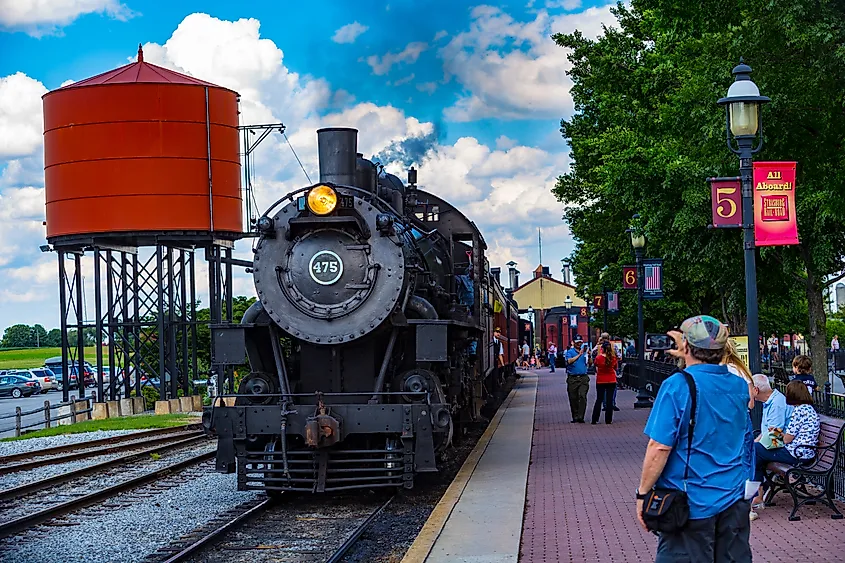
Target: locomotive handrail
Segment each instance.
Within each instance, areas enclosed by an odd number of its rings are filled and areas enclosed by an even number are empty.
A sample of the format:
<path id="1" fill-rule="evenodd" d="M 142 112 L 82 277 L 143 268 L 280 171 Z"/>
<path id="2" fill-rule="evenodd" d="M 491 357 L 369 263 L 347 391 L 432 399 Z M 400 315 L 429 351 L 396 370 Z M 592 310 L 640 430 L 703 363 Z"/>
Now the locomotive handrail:
<path id="1" fill-rule="evenodd" d="M 388 207 L 398 214 L 391 204 L 374 193 L 364 189 L 354 186 L 349 186 L 324 182 L 320 182 L 306 187 L 300 188 L 291 192 L 280 198 L 269 207 L 267 209 L 262 215 L 267 217 L 279 205 L 286 200 L 290 200 L 292 204 L 296 195 L 307 191 L 318 185 L 323 185 L 327 184 L 341 188 L 347 189 L 362 193 L 373 198 L 377 201 Z"/>
<path id="2" fill-rule="evenodd" d="M 368 391 L 366 392 L 327 392 L 319 393 L 319 395 L 324 397 L 341 396 L 370 396 L 374 395 L 407 396 L 428 395 L 427 391 L 413 392 L 394 391 L 388 392 L 378 392 Z M 318 395 L 317 393 L 262 394 L 253 394 L 220 394 L 215 396 L 215 400 L 218 398 L 227 398 L 250 397 L 258 398 L 287 397 L 314 397 Z"/>

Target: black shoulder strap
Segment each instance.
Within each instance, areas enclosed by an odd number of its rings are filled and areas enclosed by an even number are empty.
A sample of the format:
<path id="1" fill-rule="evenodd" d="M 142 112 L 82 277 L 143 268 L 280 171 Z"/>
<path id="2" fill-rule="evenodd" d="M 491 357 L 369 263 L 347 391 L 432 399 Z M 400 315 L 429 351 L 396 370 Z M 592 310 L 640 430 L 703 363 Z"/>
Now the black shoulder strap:
<path id="1" fill-rule="evenodd" d="M 691 406 L 687 445 L 686 465 L 684 475 L 684 485 L 686 489 L 686 482 L 688 478 L 690 457 L 692 447 L 693 435 L 695 424 L 695 420 L 697 405 L 697 391 L 694 379 L 688 371 L 682 370 L 684 376 L 689 389 L 691 400 Z"/>

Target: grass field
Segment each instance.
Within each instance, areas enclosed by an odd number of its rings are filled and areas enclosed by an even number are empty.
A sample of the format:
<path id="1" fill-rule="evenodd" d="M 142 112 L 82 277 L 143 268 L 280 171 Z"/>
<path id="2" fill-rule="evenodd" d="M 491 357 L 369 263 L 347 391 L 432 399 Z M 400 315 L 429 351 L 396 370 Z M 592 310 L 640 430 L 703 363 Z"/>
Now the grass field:
<path id="1" fill-rule="evenodd" d="M 25 369 L 43 366 L 45 360 L 52 357 L 61 355 L 61 348 L 40 348 L 5 350 L 0 351 L 0 369 Z M 96 351 L 95 347 L 86 347 L 84 350 L 84 360 L 88 362 L 92 365 L 96 365 Z"/>
<path id="2" fill-rule="evenodd" d="M 89 420 L 70 425 L 60 426 L 25 434 L 19 437 L 4 438 L 0 441 L 12 441 L 38 437 L 107 430 L 144 429 L 160 428 L 198 423 L 201 419 L 181 414 L 169 414 L 165 415 L 143 415 L 97 420 Z"/>

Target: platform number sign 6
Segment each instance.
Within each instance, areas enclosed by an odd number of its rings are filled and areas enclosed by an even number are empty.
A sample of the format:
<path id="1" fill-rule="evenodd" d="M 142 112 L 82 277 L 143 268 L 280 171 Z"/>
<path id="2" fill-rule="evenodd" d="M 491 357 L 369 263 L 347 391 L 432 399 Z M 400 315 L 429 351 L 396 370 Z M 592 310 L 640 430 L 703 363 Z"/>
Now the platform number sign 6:
<path id="1" fill-rule="evenodd" d="M 340 257 L 334 252 L 327 250 L 322 250 L 313 255 L 309 263 L 309 273 L 312 279 L 317 283 L 321 285 L 331 285 L 337 282 L 341 277 L 343 273 L 343 263 Z"/>

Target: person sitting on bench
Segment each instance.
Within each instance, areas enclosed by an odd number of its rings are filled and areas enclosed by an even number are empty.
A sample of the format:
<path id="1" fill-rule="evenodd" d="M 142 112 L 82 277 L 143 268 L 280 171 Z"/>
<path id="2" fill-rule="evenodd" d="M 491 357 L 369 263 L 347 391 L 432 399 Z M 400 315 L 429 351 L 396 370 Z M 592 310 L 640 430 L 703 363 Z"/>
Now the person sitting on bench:
<path id="1" fill-rule="evenodd" d="M 812 461 L 815 455 L 813 447 L 817 445 L 820 429 L 820 419 L 813 407 L 813 400 L 804 382 L 799 380 L 794 380 L 786 386 L 786 403 L 795 407 L 783 436 L 784 447 L 767 449 L 759 442 L 755 442 L 756 469 L 755 481 L 763 482 L 765 469 L 769 462 L 778 462 L 793 466 Z M 762 506 L 764 492 L 761 486 L 761 492 L 754 502 L 753 507 L 757 508 Z"/>

